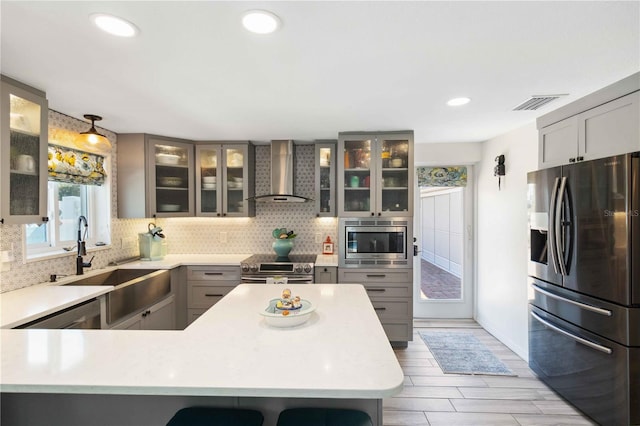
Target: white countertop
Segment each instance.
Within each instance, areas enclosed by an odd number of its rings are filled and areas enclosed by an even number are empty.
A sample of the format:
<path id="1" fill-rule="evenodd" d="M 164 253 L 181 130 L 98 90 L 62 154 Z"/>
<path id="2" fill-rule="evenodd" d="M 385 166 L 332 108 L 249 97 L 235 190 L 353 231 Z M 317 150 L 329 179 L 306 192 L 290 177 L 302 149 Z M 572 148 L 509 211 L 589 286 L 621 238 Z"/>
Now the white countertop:
<path id="1" fill-rule="evenodd" d="M 252 255 L 250 254 L 169 254 L 161 260 L 153 261 L 137 261 L 120 265 L 118 269 L 171 269 L 179 266 L 188 265 L 206 265 L 229 266 L 236 266 L 240 265 L 241 261 Z"/>
<path id="2" fill-rule="evenodd" d="M 320 267 L 337 267 L 338 265 L 338 255 L 334 254 L 335 255 L 317 255 L 315 266 Z"/>
<path id="3" fill-rule="evenodd" d="M 402 389 L 404 377 L 401 369 L 363 286 L 355 284 L 290 285 L 292 293 L 312 302 L 317 308 L 308 322 L 295 328 L 283 329 L 268 327 L 259 313 L 272 298 L 279 297 L 281 287 L 258 284 L 241 284 L 184 331 L 82 330 L 0 330 L 1 347 L 0 391 L 7 392 L 83 393 L 102 394 L 184 395 L 333 398 L 382 398 L 394 395 Z"/>
<path id="4" fill-rule="evenodd" d="M 114 286 L 63 286 L 37 285 L 17 290 L 0 294 L 0 328 L 9 328 L 16 327 L 58 311 L 75 305 L 112 291 Z"/>

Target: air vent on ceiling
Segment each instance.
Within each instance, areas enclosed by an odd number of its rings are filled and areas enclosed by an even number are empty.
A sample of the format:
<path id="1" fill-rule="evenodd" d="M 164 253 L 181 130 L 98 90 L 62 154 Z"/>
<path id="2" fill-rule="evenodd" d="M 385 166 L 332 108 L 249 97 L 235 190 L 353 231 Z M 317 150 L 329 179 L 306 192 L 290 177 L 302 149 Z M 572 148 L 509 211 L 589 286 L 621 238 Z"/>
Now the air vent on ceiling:
<path id="1" fill-rule="evenodd" d="M 520 104 L 513 108 L 514 111 L 523 111 L 536 110 L 559 98 L 568 95 L 564 94 L 557 95 L 534 95 Z"/>

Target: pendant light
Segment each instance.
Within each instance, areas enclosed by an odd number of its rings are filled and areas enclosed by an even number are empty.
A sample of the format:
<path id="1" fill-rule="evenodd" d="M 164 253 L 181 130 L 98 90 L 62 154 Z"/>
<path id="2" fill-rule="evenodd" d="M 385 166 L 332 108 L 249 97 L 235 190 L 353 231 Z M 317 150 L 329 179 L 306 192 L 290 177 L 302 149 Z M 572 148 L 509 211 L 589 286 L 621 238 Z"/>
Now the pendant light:
<path id="1" fill-rule="evenodd" d="M 102 117 L 91 114 L 85 114 L 84 118 L 91 121 L 91 127 L 88 131 L 80 133 L 76 139 L 76 143 L 80 148 L 91 151 L 98 151 L 102 152 L 111 150 L 112 146 L 108 139 L 97 131 L 93 122 L 102 120 Z"/>

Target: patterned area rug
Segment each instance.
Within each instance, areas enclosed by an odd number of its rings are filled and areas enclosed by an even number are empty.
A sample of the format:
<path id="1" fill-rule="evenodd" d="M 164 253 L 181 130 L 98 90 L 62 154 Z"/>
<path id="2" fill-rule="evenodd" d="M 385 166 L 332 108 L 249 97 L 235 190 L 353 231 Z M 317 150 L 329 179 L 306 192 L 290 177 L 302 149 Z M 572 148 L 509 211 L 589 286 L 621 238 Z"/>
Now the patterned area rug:
<path id="1" fill-rule="evenodd" d="M 451 332 L 426 332 L 420 331 L 420 335 L 427 345 L 444 373 L 453 374 L 492 375 L 498 375 L 515 376 L 515 374 L 494 355 L 490 350 L 471 333 Z"/>

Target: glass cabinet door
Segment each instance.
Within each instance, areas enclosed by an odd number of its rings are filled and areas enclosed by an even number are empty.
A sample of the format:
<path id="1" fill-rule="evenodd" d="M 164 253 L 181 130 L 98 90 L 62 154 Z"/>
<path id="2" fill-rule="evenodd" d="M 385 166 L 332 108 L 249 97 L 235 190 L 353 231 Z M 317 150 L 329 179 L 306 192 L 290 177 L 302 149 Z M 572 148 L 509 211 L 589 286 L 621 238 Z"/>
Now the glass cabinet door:
<path id="1" fill-rule="evenodd" d="M 410 209 L 410 202 L 413 192 L 409 186 L 411 180 L 410 175 L 411 172 L 410 143 L 406 136 L 399 135 L 398 137 L 391 136 L 387 137 L 382 136 L 378 139 L 378 143 L 380 150 L 380 157 L 381 165 L 379 177 L 380 188 L 379 189 L 379 204 L 375 209 L 383 215 L 396 215 L 400 212 L 408 212 Z"/>
<path id="2" fill-rule="evenodd" d="M 189 144 L 176 143 L 167 141 L 150 140 L 152 148 L 150 150 L 152 166 L 149 175 L 151 187 L 155 188 L 153 193 L 156 202 L 152 203 L 158 216 L 167 217 L 188 216 L 193 215 L 192 205 L 193 197 L 191 189 L 192 174 L 190 172 L 193 161 L 192 154 L 193 146 Z"/>
<path id="3" fill-rule="evenodd" d="M 335 196 L 335 157 L 336 147 L 335 143 L 316 143 L 315 148 L 315 161 L 316 171 L 315 175 L 316 185 L 316 212 L 318 217 L 325 216 L 336 216 L 335 205 L 336 207 Z"/>
<path id="4" fill-rule="evenodd" d="M 343 141 L 343 163 L 344 165 L 341 182 L 343 187 L 338 189 L 342 194 L 342 209 L 344 214 L 363 215 L 369 214 L 372 210 L 373 191 L 372 180 L 375 170 L 375 164 L 372 160 L 372 153 L 373 143 L 372 139 L 362 139 L 349 137 Z"/>
<path id="5" fill-rule="evenodd" d="M 225 146 L 223 149 L 226 160 L 226 170 L 224 180 L 224 188 L 225 192 L 224 201 L 225 206 L 223 216 L 246 216 L 247 202 L 248 195 L 246 192 L 246 183 L 245 179 L 247 178 L 246 163 L 247 147 L 243 145 L 236 146 Z"/>
<path id="6" fill-rule="evenodd" d="M 222 173 L 219 171 L 223 169 L 222 152 L 221 146 L 213 145 L 196 145 L 196 216 L 221 216 L 222 212 Z"/>
<path id="7" fill-rule="evenodd" d="M 47 149 L 47 138 L 48 134 L 47 117 L 48 112 L 46 99 L 14 86 L 2 81 L 2 152 L 0 156 L 2 163 L 1 167 L 2 223 L 40 223 L 46 215 Z"/>

